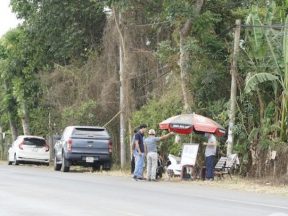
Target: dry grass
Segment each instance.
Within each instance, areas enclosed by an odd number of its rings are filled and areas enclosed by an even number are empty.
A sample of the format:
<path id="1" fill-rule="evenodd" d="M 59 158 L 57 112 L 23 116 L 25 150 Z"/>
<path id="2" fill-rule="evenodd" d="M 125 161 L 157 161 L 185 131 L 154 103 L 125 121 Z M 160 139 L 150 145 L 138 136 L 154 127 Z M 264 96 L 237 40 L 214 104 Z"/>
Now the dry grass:
<path id="1" fill-rule="evenodd" d="M 233 176 L 231 180 L 229 176 L 227 176 L 223 179 L 217 179 L 213 182 L 209 181 L 196 180 L 190 181 L 185 181 L 180 179 L 180 177 L 169 178 L 165 176 L 158 182 L 168 182 L 166 181 L 182 184 L 207 185 L 205 186 L 223 188 L 235 190 L 247 191 L 259 193 L 272 194 L 276 194 L 288 197 L 288 185 L 271 183 L 273 182 L 268 179 L 256 179 L 258 180 L 252 179 L 242 178 L 238 176 Z M 92 174 L 99 175 L 114 176 L 131 177 L 130 171 L 126 170 L 113 170 L 108 172 L 105 171 L 95 172 Z"/>
<path id="2" fill-rule="evenodd" d="M 211 182 L 202 181 L 197 183 L 202 184 L 204 184 L 202 185 L 208 184 L 215 187 L 223 187 L 235 190 L 248 191 L 260 193 L 271 194 L 276 194 L 286 196 L 288 196 L 288 186 L 286 185 L 274 185 L 269 181 L 258 181 L 260 180 L 242 178 L 238 176 L 233 176 L 233 178 L 232 179 L 228 178 L 228 177 L 222 180 L 218 180 Z"/>

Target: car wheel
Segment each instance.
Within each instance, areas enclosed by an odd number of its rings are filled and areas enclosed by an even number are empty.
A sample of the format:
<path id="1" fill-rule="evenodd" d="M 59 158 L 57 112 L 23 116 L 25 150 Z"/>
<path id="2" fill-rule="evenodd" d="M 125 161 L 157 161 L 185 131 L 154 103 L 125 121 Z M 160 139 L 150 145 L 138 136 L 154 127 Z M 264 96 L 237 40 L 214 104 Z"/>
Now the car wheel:
<path id="1" fill-rule="evenodd" d="M 63 172 L 69 172 L 70 169 L 69 162 L 65 157 L 63 153 L 62 157 L 62 161 L 61 170 Z"/>
<path id="2" fill-rule="evenodd" d="M 17 160 L 16 153 L 14 156 L 14 160 L 13 164 L 15 165 L 19 165 L 19 161 Z"/>
<path id="3" fill-rule="evenodd" d="M 55 155 L 54 160 L 54 169 L 55 171 L 59 171 L 61 168 L 61 164 L 57 164 L 57 159 Z"/>
<path id="4" fill-rule="evenodd" d="M 8 165 L 12 165 L 12 162 L 8 160 Z"/>

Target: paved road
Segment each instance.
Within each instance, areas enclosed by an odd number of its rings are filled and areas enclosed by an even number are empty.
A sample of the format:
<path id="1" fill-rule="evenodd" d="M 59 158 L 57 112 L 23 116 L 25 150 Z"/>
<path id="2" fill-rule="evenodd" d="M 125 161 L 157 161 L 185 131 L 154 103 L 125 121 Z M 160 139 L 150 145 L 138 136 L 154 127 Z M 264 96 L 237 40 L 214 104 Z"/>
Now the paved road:
<path id="1" fill-rule="evenodd" d="M 52 169 L 27 166 L 9 166 L 1 164 L 0 167 L 0 216 L 107 216 L 174 216 L 189 216 L 193 215 L 198 216 L 223 215 L 244 216 L 288 216 L 288 198 L 279 196 L 271 196 L 252 193 L 228 190 L 212 187 L 208 185 L 199 185 L 191 183 L 155 182 L 134 181 L 127 177 L 121 177 L 97 175 L 92 173 L 83 173 L 77 172 L 63 173 L 50 170 Z"/>

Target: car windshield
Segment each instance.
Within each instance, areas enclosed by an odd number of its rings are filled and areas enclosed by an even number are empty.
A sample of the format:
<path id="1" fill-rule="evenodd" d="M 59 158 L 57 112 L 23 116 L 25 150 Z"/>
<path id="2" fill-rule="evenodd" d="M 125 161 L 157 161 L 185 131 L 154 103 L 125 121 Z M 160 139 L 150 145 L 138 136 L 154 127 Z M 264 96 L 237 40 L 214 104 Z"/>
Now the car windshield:
<path id="1" fill-rule="evenodd" d="M 28 138 L 24 138 L 24 144 L 27 145 L 39 146 L 40 147 L 45 146 L 46 143 L 44 139 L 34 138 L 29 137 L 31 138 L 26 137 Z"/>
<path id="2" fill-rule="evenodd" d="M 72 134 L 72 136 L 90 137 L 94 137 L 105 136 L 105 137 L 109 136 L 107 132 L 104 128 L 75 128 Z"/>

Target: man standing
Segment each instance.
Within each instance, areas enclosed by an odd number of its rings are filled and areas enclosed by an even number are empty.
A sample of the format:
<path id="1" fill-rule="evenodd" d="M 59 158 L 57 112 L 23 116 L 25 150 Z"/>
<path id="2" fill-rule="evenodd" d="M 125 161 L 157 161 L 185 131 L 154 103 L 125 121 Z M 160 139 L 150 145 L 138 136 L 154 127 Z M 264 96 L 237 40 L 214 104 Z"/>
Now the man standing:
<path id="1" fill-rule="evenodd" d="M 143 174 L 144 156 L 145 156 L 144 153 L 145 153 L 143 139 L 144 134 L 147 128 L 147 125 L 143 124 L 139 126 L 139 130 L 135 135 L 135 147 L 134 152 L 135 162 L 135 166 L 133 178 L 136 180 L 140 179 L 141 181 L 143 178 L 142 174 Z"/>
<path id="2" fill-rule="evenodd" d="M 207 133 L 208 138 L 208 142 L 206 143 L 205 141 L 204 145 L 206 145 L 205 152 L 205 159 L 206 173 L 205 178 L 206 176 L 206 180 L 210 180 L 213 181 L 214 179 L 214 163 L 216 152 L 217 146 L 217 142 L 216 138 L 213 134 Z"/>
<path id="3" fill-rule="evenodd" d="M 160 137 L 155 137 L 155 133 L 156 134 L 154 129 L 150 129 L 148 132 L 149 136 L 144 140 L 145 150 L 145 151 L 147 155 L 147 175 L 148 181 L 156 181 L 156 172 L 158 159 L 157 148 L 157 142 L 166 139 L 175 133 L 171 132 L 170 133 Z"/>

